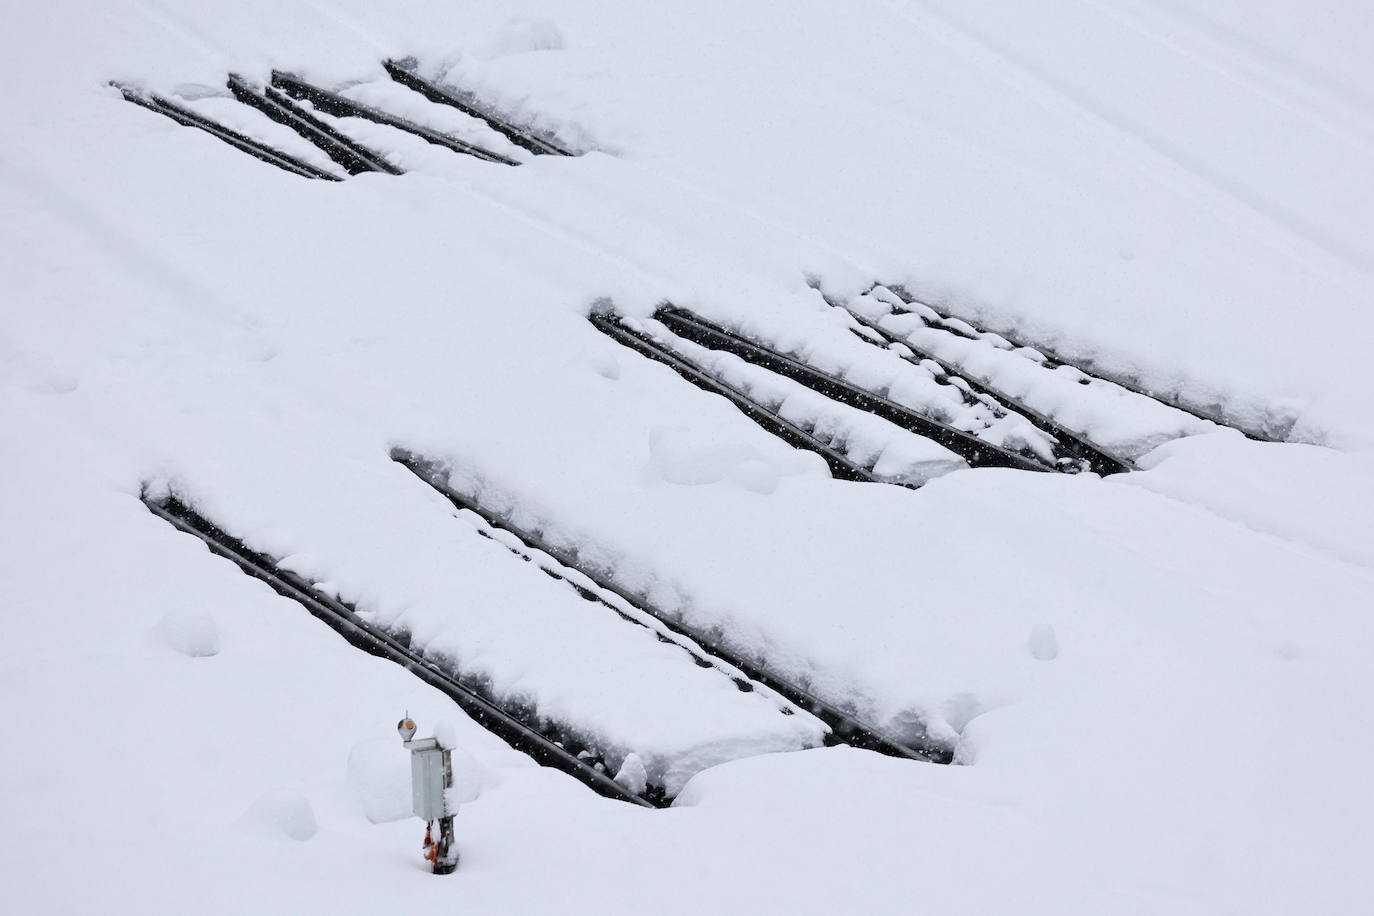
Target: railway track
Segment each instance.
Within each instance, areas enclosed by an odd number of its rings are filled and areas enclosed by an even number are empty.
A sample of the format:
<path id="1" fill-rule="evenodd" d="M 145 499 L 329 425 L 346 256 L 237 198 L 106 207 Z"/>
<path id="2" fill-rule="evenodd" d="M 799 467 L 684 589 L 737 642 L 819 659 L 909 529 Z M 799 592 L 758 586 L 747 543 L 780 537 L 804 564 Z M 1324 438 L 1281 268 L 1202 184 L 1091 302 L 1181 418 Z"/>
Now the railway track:
<path id="1" fill-rule="evenodd" d="M 755 399 L 742 390 L 712 375 L 643 330 L 632 327 L 619 316 L 611 314 L 592 314 L 588 320 L 601 332 L 622 345 L 667 366 L 698 387 L 726 398 L 758 425 L 793 446 L 813 451 L 822 457 L 836 478 L 850 481 L 881 482 L 872 469 L 853 461 L 825 437 L 781 416 L 777 410 Z"/>
<path id="2" fill-rule="evenodd" d="M 842 309 L 868 333 L 855 333 L 863 341 L 890 350 L 912 364 L 931 372 L 940 382 L 957 379 L 971 392 L 993 405 L 1002 413 L 1017 413 L 1047 435 L 1054 444 L 1056 468 L 1077 468 L 1107 475 L 1135 469 L 1133 462 L 1091 442 L 1082 434 L 994 388 L 978 377 L 956 366 L 860 311 L 837 304 L 833 307 Z"/>
<path id="3" fill-rule="evenodd" d="M 147 509 L 177 529 L 200 540 L 215 554 L 235 564 L 241 571 L 261 581 L 281 595 L 295 601 L 358 648 L 398 664 L 451 699 L 477 723 L 543 765 L 563 771 L 605 797 L 645 807 L 665 807 L 672 802 L 659 791 L 632 792 L 608 775 L 598 756 L 559 726 L 504 707 L 458 674 L 410 645 L 407 637 L 382 630 L 360 617 L 352 606 L 326 594 L 296 574 L 282 568 L 274 559 L 250 549 L 239 539 L 217 527 L 176 497 L 154 498 L 145 493 L 142 498 Z"/>
<path id="4" fill-rule="evenodd" d="M 896 740 L 847 709 L 820 698 L 766 668 L 762 663 L 732 653 L 580 561 L 574 556 L 448 486 L 448 476 L 440 464 L 398 449 L 392 458 L 412 474 L 417 485 L 426 485 L 441 494 L 477 534 L 497 543 L 530 569 L 551 577 L 587 601 L 600 605 L 662 644 L 670 645 L 695 667 L 727 679 L 739 693 L 757 696 L 746 709 L 721 708 L 737 721 L 720 735 L 738 734 L 740 728 L 761 730 L 749 745 L 773 750 L 842 743 L 909 759 L 950 762 L 950 748 Z M 585 719 L 574 725 L 539 712 L 537 699 L 506 701 L 492 691 L 484 671 L 463 672 L 451 656 L 434 654 L 415 644 L 406 630 L 372 623 L 347 601 L 324 590 L 201 515 L 179 496 L 152 497 L 145 489 L 143 501 L 147 509 L 182 532 L 200 539 L 211 551 L 304 607 L 357 647 L 398 664 L 447 695 L 475 721 L 541 764 L 564 771 L 605 797 L 650 807 L 670 806 L 678 786 L 652 776 L 639 792 L 624 786 L 605 757 Z M 764 720 L 771 715 L 802 717 L 800 726 L 773 727 Z M 689 692 L 669 704 L 692 704 L 695 694 Z M 664 716 L 674 716 L 672 709 L 656 706 Z M 687 685 L 679 676 L 664 683 Z"/>
<path id="5" fill-rule="evenodd" d="M 287 127 L 317 147 L 352 175 L 370 172 L 398 175 L 403 172 L 376 152 L 349 137 L 339 129 L 327 123 L 271 85 L 259 89 L 240 76 L 231 74 L 226 84 L 232 95 L 242 103 L 260 111 L 272 120 Z"/>
<path id="6" fill-rule="evenodd" d="M 843 374 L 817 365 L 811 357 L 727 327 L 667 302 L 648 321 L 595 312 L 588 318 L 597 329 L 620 344 L 667 365 L 696 386 L 723 396 L 758 424 L 791 445 L 821 454 L 836 478 L 919 486 L 925 481 L 886 480 L 807 425 L 786 418 L 726 376 L 720 356 L 725 353 L 773 377 L 798 383 L 826 399 L 835 409 L 852 408 L 934 442 L 962 458 L 967 467 L 996 467 L 1042 472 L 1114 474 L 1136 470 L 1136 458 L 1165 441 L 1215 430 L 1219 422 L 1146 389 L 1093 373 L 1061 357 L 944 314 L 887 287 L 878 286 L 845 303 L 823 296 L 827 304 L 845 314 L 849 332 L 866 346 L 886 351 L 883 364 L 872 363 L 866 372 L 853 372 L 854 343 L 842 348 L 817 340 L 830 363 L 844 365 Z M 908 394 L 901 404 L 876 385 L 908 385 L 910 380 L 891 376 L 892 365 L 900 366 L 927 387 L 920 397 Z"/>
<path id="7" fill-rule="evenodd" d="M 1055 465 L 1029 452 L 1016 452 L 940 421 L 757 342 L 751 341 L 680 308 L 665 305 L 656 312 L 652 322 L 639 322 L 613 314 L 593 314 L 588 318 L 597 329 L 620 344 L 667 365 L 692 384 L 727 398 L 756 423 L 793 446 L 819 453 L 838 479 L 919 487 L 932 477 L 964 467 L 1006 467 L 1037 472 L 1055 470 Z M 892 433 L 939 452 L 946 458 L 921 465 L 921 472 L 900 477 L 878 473 L 884 452 L 860 461 L 833 435 L 835 415 L 854 414 L 889 425 Z M 769 380 L 802 387 L 820 402 L 816 420 L 783 417 L 779 409 L 725 376 L 719 354 L 728 354 Z"/>
<path id="8" fill-rule="evenodd" d="M 402 175 L 403 169 L 347 132 L 347 119 L 363 119 L 486 163 L 514 166 L 530 155 L 576 156 L 574 152 L 531 129 L 513 123 L 472 95 L 422 76 L 414 59 L 384 60 L 385 83 L 428 104 L 458 111 L 462 116 L 448 112 L 446 120 L 466 121 L 473 132 L 481 132 L 512 149 L 508 154 L 445 130 L 387 110 L 384 106 L 364 103 L 339 91 L 312 83 L 295 74 L 274 69 L 267 85 L 258 85 L 241 76 L 230 73 L 225 84 L 231 98 L 291 131 L 324 154 L 350 176 L 368 173 Z M 128 101 L 187 126 L 197 128 L 262 161 L 302 177 L 335 181 L 343 178 L 285 149 L 193 109 L 193 103 L 119 83 L 112 83 Z"/>
<path id="9" fill-rule="evenodd" d="M 929 327 L 971 340 L 991 342 L 1000 349 L 1026 354 L 1034 352 L 1037 365 L 1051 371 L 1061 368 L 1069 368 L 1083 374 L 1088 385 L 1095 381 L 1115 385 L 1125 390 L 1190 415 L 1202 421 L 1232 428 L 1257 441 L 1282 441 L 1265 431 L 1243 428 L 1213 413 L 1205 412 L 1187 404 L 1176 394 L 1153 390 L 1138 379 L 1085 362 L 1057 354 L 1054 350 L 1041 343 L 1034 344 L 1019 342 L 1013 334 L 983 329 L 917 300 L 898 284 L 887 288 L 902 301 L 905 314 L 917 315 Z"/>
<path id="10" fill-rule="evenodd" d="M 283 151 L 275 149 L 242 133 L 194 111 L 183 105 L 155 93 L 149 93 L 118 83 L 113 83 L 127 101 L 164 116 L 180 124 L 201 130 L 255 158 L 301 177 L 332 181 L 342 180 L 338 176 Z"/>
<path id="11" fill-rule="evenodd" d="M 484 122 L 492 129 L 506 137 L 509 141 L 535 155 L 574 156 L 578 154 L 548 138 L 508 120 L 489 106 L 484 105 L 474 95 L 454 89 L 420 75 L 416 61 L 412 58 L 400 59 L 389 59 L 383 62 L 383 66 L 389 76 L 398 83 L 420 93 L 433 102 L 449 106 Z"/>
<path id="12" fill-rule="evenodd" d="M 1149 411 L 1158 427 L 1174 431 L 1167 438 L 1202 433 L 1224 425 L 1260 441 L 1282 441 L 1266 430 L 1243 426 L 1221 415 L 1219 410 L 1204 411 L 1186 403 L 1181 394 L 1155 390 L 1132 377 L 1056 353 L 1041 343 L 1018 340 L 1016 335 L 981 328 L 912 297 L 904 288 L 876 285 L 865 294 L 845 304 L 826 299 L 834 307 L 842 309 L 873 336 L 864 339 L 900 351 L 904 347 L 917 358 L 926 359 L 957 372 L 973 386 L 1061 436 L 1075 441 L 1088 454 L 1119 463 L 1122 470 L 1134 469 L 1133 458 L 1109 443 L 1095 441 L 1091 430 L 1074 429 L 1057 418 L 1059 413 L 1078 413 L 1080 427 L 1094 418 L 1078 406 L 1095 398 L 1122 411 Z"/>
<path id="13" fill-rule="evenodd" d="M 692 653 L 711 658 L 713 664 L 726 666 L 726 670 L 736 672 L 735 679 L 746 678 L 824 722 L 831 730 L 827 743 L 842 743 L 898 757 L 944 763 L 952 760 L 952 748 L 932 742 L 897 739 L 838 703 L 824 699 L 767 666 L 766 661 L 748 658 L 645 598 L 617 584 L 609 574 L 582 561 L 574 552 L 546 541 L 539 533 L 519 526 L 509 516 L 482 504 L 476 497 L 461 492 L 450 485 L 450 475 L 444 463 L 398 447 L 391 457 L 460 510 L 473 513 L 494 529 L 506 532 L 520 544 L 518 551 L 542 554 L 554 559 L 562 568 L 575 571 L 588 583 L 638 612 L 639 622 L 646 625 L 645 617 L 658 625 L 652 628 L 666 639 L 665 631 L 693 646 Z"/>
<path id="14" fill-rule="evenodd" d="M 270 84 L 295 99 L 308 100 L 318 110 L 339 117 L 358 117 L 391 127 L 419 137 L 432 144 L 483 160 L 512 166 L 519 165 L 517 161 L 372 106 L 366 105 L 308 82 L 292 74 L 273 70 Z"/>
<path id="15" fill-rule="evenodd" d="M 964 458 L 971 467 L 1007 467 L 1022 470 L 1040 471 L 1049 469 L 1033 457 L 1003 448 L 860 387 L 842 378 L 819 370 L 796 358 L 779 352 L 760 342 L 748 339 L 711 322 L 685 309 L 666 304 L 657 310 L 654 317 L 674 333 L 699 345 L 731 353 L 750 363 L 796 381 L 827 397 L 887 420 L 915 434 L 929 438 Z"/>

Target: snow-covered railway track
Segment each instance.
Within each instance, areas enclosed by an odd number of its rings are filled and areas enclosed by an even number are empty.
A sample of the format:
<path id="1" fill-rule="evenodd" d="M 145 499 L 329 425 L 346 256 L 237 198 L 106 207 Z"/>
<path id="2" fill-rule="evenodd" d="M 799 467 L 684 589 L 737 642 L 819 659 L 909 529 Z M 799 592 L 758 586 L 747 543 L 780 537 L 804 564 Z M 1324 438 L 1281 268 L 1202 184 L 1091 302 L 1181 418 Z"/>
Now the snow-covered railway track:
<path id="1" fill-rule="evenodd" d="M 722 669 L 739 685 L 743 677 L 816 717 L 830 728 L 826 744 L 842 743 L 899 757 L 943 763 L 952 761 L 951 748 L 938 743 L 896 739 L 878 727 L 770 669 L 764 660 L 747 658 L 648 600 L 615 583 L 604 571 L 587 565 L 573 552 L 550 542 L 513 521 L 508 515 L 489 508 L 473 496 L 459 492 L 450 485 L 450 475 L 444 463 L 397 447 L 391 457 L 443 496 L 459 510 L 473 513 L 489 526 L 514 538 L 519 546 L 506 545 L 523 556 L 546 555 L 566 570 L 571 570 L 604 596 L 594 596 L 632 621 L 652 628 L 661 638 L 686 648 L 696 661 Z M 565 576 L 576 589 L 587 589 L 556 569 L 549 574 Z M 632 618 L 604 595 L 636 613 Z"/>
<path id="2" fill-rule="evenodd" d="M 197 128 L 254 157 L 291 173 L 307 178 L 338 181 L 339 177 L 290 154 L 273 148 L 238 131 L 156 93 L 145 93 L 137 89 L 116 83 L 114 85 L 128 101 L 169 118 L 185 126 Z"/>
<path id="3" fill-rule="evenodd" d="M 389 59 L 383 62 L 383 66 L 390 77 L 398 83 L 423 95 L 433 102 L 451 107 L 484 122 L 492 129 L 503 135 L 512 143 L 536 155 L 574 156 L 578 155 L 547 138 L 512 123 L 468 94 L 461 94 L 419 74 L 414 59 Z"/>
<path id="4" fill-rule="evenodd" d="M 362 619 L 350 605 L 320 591 L 293 572 L 282 568 L 271 558 L 248 548 L 241 540 L 215 526 L 175 497 L 153 498 L 145 493 L 142 500 L 150 511 L 179 530 L 204 542 L 211 552 L 234 563 L 243 572 L 265 583 L 279 594 L 297 602 L 356 647 L 404 667 L 421 680 L 450 697 L 472 719 L 542 765 L 559 769 L 606 797 L 646 807 L 665 807 L 671 802 L 652 786 L 640 793 L 631 792 L 607 774 L 594 754 L 589 754 L 576 739 L 546 721 L 533 722 L 506 709 L 402 640 Z"/>
<path id="5" fill-rule="evenodd" d="M 865 328 L 881 336 L 884 344 L 904 346 L 917 356 L 949 367 L 978 388 L 1029 418 L 1054 426 L 1086 445 L 1132 469 L 1132 451 L 1141 452 L 1165 439 L 1205 432 L 1224 425 L 1258 441 L 1282 441 L 1283 437 L 1263 428 L 1188 402 L 1181 392 L 1161 391 L 1142 382 L 1139 378 L 1060 353 L 1042 343 L 1019 340 L 1015 334 L 982 328 L 917 299 L 900 286 L 877 285 L 848 303 L 825 300 L 848 313 Z M 1088 406 L 1094 402 L 1110 405 L 1119 413 L 1137 412 L 1162 433 L 1156 437 L 1143 436 L 1145 445 L 1135 448 L 1101 440 L 1083 425 L 1099 419 Z M 1077 414 L 1078 423 L 1062 422 L 1059 413 Z"/>
<path id="6" fill-rule="evenodd" d="M 486 161 L 513 166 L 518 165 L 517 161 L 372 106 L 367 105 L 310 83 L 292 74 L 274 70 L 271 76 L 271 85 L 294 98 L 307 100 L 319 110 L 337 117 L 358 117 L 391 127 L 419 137 L 432 144 Z"/>
<path id="7" fill-rule="evenodd" d="M 753 421 L 774 435 L 796 447 L 813 451 L 823 458 L 837 479 L 877 483 L 881 480 L 872 470 L 859 464 L 816 434 L 783 417 L 779 413 L 735 387 L 713 376 L 642 331 L 629 326 L 617 315 L 593 314 L 588 317 L 595 328 L 622 345 L 671 368 L 686 380 L 706 391 L 722 395 Z"/>
<path id="8" fill-rule="evenodd" d="M 373 172 L 397 175 L 403 171 L 390 163 L 385 158 L 321 119 L 272 86 L 257 88 L 238 75 L 231 74 L 226 82 L 230 92 L 241 102 L 257 109 L 273 120 L 289 128 L 318 147 L 352 175 Z"/>
<path id="9" fill-rule="evenodd" d="M 131 84 L 112 83 L 130 102 L 206 132 L 259 159 L 304 177 L 334 180 L 369 172 L 398 175 L 425 158 L 406 145 L 419 146 L 411 138 L 489 163 L 515 166 L 535 155 L 578 156 L 535 130 L 514 124 L 471 95 L 422 76 L 414 59 L 383 61 L 384 75 L 336 89 L 318 85 L 287 71 L 273 70 L 265 86 L 237 74 L 227 76 L 228 95 L 204 95 L 176 100 Z M 333 164 L 343 170 L 334 174 Z"/>
<path id="10" fill-rule="evenodd" d="M 648 629 L 660 642 L 678 647 L 687 653 L 698 667 L 714 669 L 729 679 L 741 692 L 751 692 L 760 687 L 736 667 L 708 653 L 694 642 L 671 630 L 636 605 L 575 569 L 569 567 L 543 549 L 532 545 L 512 532 L 508 522 L 501 527 L 488 520 L 497 517 L 438 482 L 440 474 L 432 465 L 403 450 L 397 450 L 392 457 L 447 497 L 473 525 L 479 535 L 501 543 L 509 552 L 554 579 L 564 583 L 584 600 L 593 601 L 610 610 L 626 622 Z M 794 715 L 793 705 L 779 698 L 780 713 Z"/>
<path id="11" fill-rule="evenodd" d="M 1022 416 L 1051 440 L 1057 463 L 1062 466 L 1070 464 L 1103 475 L 1128 471 L 1134 468 L 1133 462 L 1094 444 L 1082 435 L 1003 392 L 994 389 L 977 377 L 960 369 L 859 311 L 837 303 L 831 304 L 842 309 L 870 333 L 855 332 L 861 340 L 891 350 L 914 365 L 925 365 L 941 374 L 940 382 L 956 379 L 971 392 L 991 403 L 1004 413 L 1014 413 Z"/>
<path id="12" fill-rule="evenodd" d="M 714 324 L 687 310 L 672 306 L 663 306 L 653 316 L 674 333 L 701 346 L 732 353 L 749 363 L 800 383 L 829 398 L 882 418 L 904 429 L 938 443 L 961 457 L 972 467 L 1004 467 L 1023 470 L 1042 471 L 1051 469 L 1039 461 L 981 439 L 974 435 L 924 415 L 843 379 L 815 368 L 806 363 Z"/>

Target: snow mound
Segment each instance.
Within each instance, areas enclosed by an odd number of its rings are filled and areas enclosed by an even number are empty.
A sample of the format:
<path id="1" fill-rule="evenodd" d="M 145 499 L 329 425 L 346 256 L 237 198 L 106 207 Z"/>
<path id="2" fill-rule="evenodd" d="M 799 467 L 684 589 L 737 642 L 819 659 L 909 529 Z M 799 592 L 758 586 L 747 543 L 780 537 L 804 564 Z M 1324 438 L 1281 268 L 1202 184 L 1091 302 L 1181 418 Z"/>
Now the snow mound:
<path id="1" fill-rule="evenodd" d="M 558 25 L 549 19 L 530 17 L 514 17 L 496 31 L 494 35 L 486 42 L 479 54 L 483 58 L 492 59 L 536 51 L 561 50 L 566 47 L 566 41 Z"/>
<path id="2" fill-rule="evenodd" d="M 1058 657 L 1059 651 L 1059 645 L 1055 629 L 1047 624 L 1041 624 L 1034 627 L 1031 631 L 1028 638 L 1028 649 L 1032 657 L 1041 661 L 1050 661 Z"/>
<path id="3" fill-rule="evenodd" d="M 272 835 L 279 834 L 300 842 L 311 839 L 319 830 L 313 807 L 302 794 L 289 790 L 274 790 L 259 797 L 244 815 L 240 822 L 245 828 Z"/>
<path id="4" fill-rule="evenodd" d="M 375 824 L 401 820 L 412 815 L 412 804 L 408 754 L 398 740 L 377 738 L 361 741 L 354 745 L 347 759 L 346 780 L 368 821 Z"/>
<path id="5" fill-rule="evenodd" d="M 158 625 L 158 631 L 166 643 L 177 652 L 190 657 L 208 657 L 217 655 L 222 647 L 216 620 L 207 614 L 175 610 L 164 615 Z"/>
<path id="6" fill-rule="evenodd" d="M 648 787 L 648 777 L 646 768 L 640 756 L 635 753 L 631 753 L 626 756 L 619 770 L 614 778 L 616 782 L 630 792 L 641 795 Z"/>
<path id="7" fill-rule="evenodd" d="M 810 453 L 799 451 L 769 455 L 750 443 L 718 428 L 686 427 L 656 427 L 650 432 L 649 467 L 658 478 L 668 483 L 686 486 L 696 486 L 725 482 L 756 493 L 767 494 L 774 492 L 781 478 L 822 471 Z"/>

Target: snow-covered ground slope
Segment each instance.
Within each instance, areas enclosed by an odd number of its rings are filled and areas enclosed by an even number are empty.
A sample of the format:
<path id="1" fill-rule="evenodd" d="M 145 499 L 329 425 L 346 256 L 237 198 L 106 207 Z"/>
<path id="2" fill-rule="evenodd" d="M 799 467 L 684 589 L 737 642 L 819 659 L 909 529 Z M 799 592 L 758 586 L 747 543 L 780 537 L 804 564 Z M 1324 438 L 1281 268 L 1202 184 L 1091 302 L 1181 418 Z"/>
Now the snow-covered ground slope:
<path id="1" fill-rule="evenodd" d="M 7 13 L 0 132 L 0 696 L 0 890 L 11 912 L 372 912 L 432 904 L 479 912 L 909 911 L 1091 913 L 1368 913 L 1374 896 L 1370 755 L 1374 470 L 1374 219 L 1374 25 L 1360 4 L 1073 0 L 1037 4 L 932 2 L 643 4 L 615 0 L 371 3 L 360 0 L 56 0 Z M 832 481 L 819 457 L 784 446 L 726 404 L 598 334 L 584 317 L 598 301 L 643 319 L 665 298 L 732 326 L 792 330 L 798 347 L 836 328 L 810 282 L 845 302 L 881 280 L 953 313 L 1144 380 L 1226 418 L 1282 433 L 1289 443 L 1258 444 L 1225 429 L 1165 443 L 1113 478 L 957 469 L 918 489 Z M 405 625 L 510 695 L 662 749 L 724 748 L 666 812 L 613 803 L 511 752 L 400 669 L 369 657 L 146 511 L 137 498 L 143 484 L 177 486 L 209 516 L 383 620 Z M 939 767 L 840 748 L 745 756 L 814 738 L 788 726 L 751 745 L 752 724 L 685 701 L 695 669 L 608 613 L 606 640 L 573 622 L 587 607 L 454 519 L 387 457 L 397 444 L 453 464 L 457 476 L 688 621 L 901 735 L 927 730 L 958 741 L 960 766 Z M 122 100 L 111 79 L 178 97 L 268 137 L 280 133 L 219 97 L 229 71 L 261 82 L 275 66 L 383 105 L 381 59 L 406 56 L 585 155 L 487 164 L 355 118 L 335 121 L 408 170 L 331 182 L 302 180 Z M 406 710 L 465 746 L 460 874 L 434 879 L 420 866 L 394 721 Z M 650 720 L 664 691 L 686 711 Z"/>

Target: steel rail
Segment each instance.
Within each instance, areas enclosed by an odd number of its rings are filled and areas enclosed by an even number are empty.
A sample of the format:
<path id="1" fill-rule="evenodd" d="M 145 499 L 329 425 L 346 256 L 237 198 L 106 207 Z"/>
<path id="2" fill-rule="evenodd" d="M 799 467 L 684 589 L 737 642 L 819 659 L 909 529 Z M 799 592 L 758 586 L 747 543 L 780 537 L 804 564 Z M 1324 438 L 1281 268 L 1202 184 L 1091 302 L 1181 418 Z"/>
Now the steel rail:
<path id="1" fill-rule="evenodd" d="M 822 721 L 831 729 L 826 744 L 842 743 L 898 757 L 947 764 L 953 758 L 950 749 L 941 745 L 899 741 L 857 716 L 816 696 L 811 692 L 768 669 L 763 661 L 747 659 L 673 615 L 615 583 L 605 572 L 584 565 L 573 552 L 544 542 L 537 534 L 521 527 L 505 516 L 491 510 L 451 487 L 444 464 L 399 447 L 392 450 L 392 458 L 460 509 L 475 513 L 493 527 L 505 531 L 530 548 L 544 552 L 566 567 L 577 571 L 606 592 L 613 594 L 652 617 L 668 629 L 700 646 L 708 652 Z"/>
<path id="2" fill-rule="evenodd" d="M 199 129 L 253 157 L 289 172 L 306 178 L 339 181 L 340 177 L 288 154 L 274 149 L 239 132 L 157 94 L 145 94 L 136 89 L 112 82 L 126 100 L 149 110 L 163 115 L 183 125 Z"/>
<path id="3" fill-rule="evenodd" d="M 1150 391 L 1137 380 L 1096 367 L 1090 369 L 1043 345 L 1023 343 L 1009 333 L 979 327 L 964 319 L 944 313 L 928 303 L 916 299 L 903 286 L 883 286 L 908 305 L 918 304 L 936 314 L 935 328 L 977 342 L 985 342 L 977 335 L 990 334 L 1003 338 L 1014 349 L 1029 349 L 1041 354 L 1045 359 L 1041 365 L 1048 370 L 1063 366 L 1076 370 L 1091 379 L 1108 383 L 1190 415 L 1197 419 L 1234 429 L 1252 440 L 1267 442 L 1281 442 L 1286 440 L 1252 428 L 1240 426 L 1184 404 L 1177 395 L 1162 395 Z M 932 322 L 912 309 L 894 309 L 892 314 L 913 315 L 931 326 Z M 971 334 L 954 325 L 954 321 L 962 322 L 974 330 Z"/>
<path id="4" fill-rule="evenodd" d="M 393 80 L 423 95 L 431 101 L 455 108 L 470 116 L 480 120 L 518 146 L 536 155 L 572 156 L 576 154 L 511 123 L 490 111 L 464 100 L 448 89 L 417 74 L 411 61 L 389 59 L 383 62 L 383 67 Z"/>
<path id="5" fill-rule="evenodd" d="M 1103 476 L 1136 469 L 1133 462 L 1094 444 L 1083 435 L 1064 426 L 1054 419 L 1031 408 L 987 382 L 951 364 L 895 333 L 888 330 L 875 321 L 845 306 L 837 306 L 861 325 L 880 336 L 887 343 L 904 347 L 911 353 L 910 357 L 898 352 L 898 356 L 916 365 L 923 361 L 929 361 L 937 365 L 946 376 L 961 379 L 975 392 L 993 400 L 1004 410 L 1021 415 L 1039 430 L 1056 439 L 1061 449 L 1068 457 L 1087 463 L 1090 470 Z M 878 342 L 861 335 L 857 336 L 875 346 L 882 346 Z"/>
<path id="6" fill-rule="evenodd" d="M 477 534 L 495 541 L 516 556 L 532 564 L 541 572 L 566 585 L 585 600 L 595 602 L 610 610 L 625 621 L 648 630 L 661 642 L 682 649 L 698 667 L 713 669 L 732 681 L 740 692 L 754 692 L 757 686 L 733 666 L 711 655 L 693 642 L 665 628 L 654 619 L 655 626 L 635 616 L 610 601 L 595 582 L 590 588 L 573 580 L 568 574 L 569 568 L 545 552 L 522 541 L 520 548 L 498 540 L 487 530 L 478 527 Z M 464 504 L 457 507 L 472 512 L 490 529 L 509 532 L 491 525 L 486 518 Z M 783 715 L 794 715 L 798 710 L 779 696 L 779 702 L 786 704 L 778 708 Z M 537 553 L 544 553 L 557 568 L 541 563 L 537 557 Z M 398 450 L 393 450 L 392 457 L 397 463 L 410 468 L 406 460 L 396 457 Z"/>
<path id="7" fill-rule="evenodd" d="M 837 479 L 866 482 L 886 482 L 815 436 L 756 401 L 741 391 L 705 372 L 644 333 L 628 328 L 616 317 L 593 314 L 588 318 L 596 328 L 619 343 L 671 368 L 685 379 L 698 387 L 726 398 L 755 423 L 795 447 L 813 451 L 820 455 Z"/>
<path id="8" fill-rule="evenodd" d="M 151 512 L 184 533 L 197 537 L 216 555 L 232 561 L 243 572 L 265 583 L 279 594 L 296 602 L 343 636 L 351 645 L 400 665 L 454 701 L 473 720 L 540 764 L 561 770 L 603 796 L 648 808 L 665 807 L 670 803 L 657 792 L 648 797 L 632 793 L 562 744 L 577 746 L 578 742 L 560 737 L 550 738 L 504 709 L 389 634 L 359 617 L 351 606 L 322 593 L 294 573 L 280 568 L 272 559 L 245 546 L 242 541 L 221 530 L 176 498 L 152 499 L 145 493 L 141 499 Z"/>
<path id="9" fill-rule="evenodd" d="M 317 109 L 338 117 L 359 117 L 415 135 L 432 144 L 486 161 L 513 166 L 518 165 L 517 161 L 388 112 L 353 100 L 308 82 L 290 73 L 274 70 L 271 75 L 271 84 L 295 99 L 308 99 Z"/>
<path id="10" fill-rule="evenodd" d="M 381 156 L 315 116 L 292 101 L 288 96 L 270 86 L 259 91 L 240 76 L 231 74 L 226 83 L 233 95 L 241 102 L 259 110 L 274 120 L 288 127 L 318 147 L 352 175 L 371 171 L 395 175 L 403 174 L 402 170 L 388 162 Z"/>
<path id="11" fill-rule="evenodd" d="M 749 362 L 794 380 L 826 396 L 883 418 L 911 432 L 931 439 L 963 457 L 971 467 L 1002 467 L 1034 471 L 1050 471 L 1048 466 L 1012 451 L 984 441 L 973 435 L 933 419 L 901 405 L 718 326 L 685 309 L 667 305 L 659 308 L 654 317 L 675 333 L 700 345 L 730 352 Z"/>

